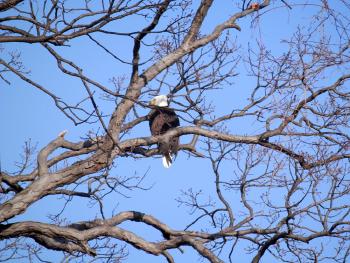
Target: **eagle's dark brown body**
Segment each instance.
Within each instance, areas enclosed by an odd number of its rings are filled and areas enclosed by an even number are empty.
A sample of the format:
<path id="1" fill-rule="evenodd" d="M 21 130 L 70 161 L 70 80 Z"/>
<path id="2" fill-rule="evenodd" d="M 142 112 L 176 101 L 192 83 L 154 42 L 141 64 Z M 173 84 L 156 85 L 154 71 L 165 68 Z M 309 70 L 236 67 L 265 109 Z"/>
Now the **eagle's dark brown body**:
<path id="1" fill-rule="evenodd" d="M 174 110 L 166 107 L 158 107 L 152 110 L 149 115 L 149 122 L 151 133 L 154 136 L 161 135 L 165 133 L 170 129 L 174 128 L 180 125 L 179 119 Z M 178 136 L 170 138 L 170 140 L 162 141 L 158 143 L 159 152 L 164 156 L 169 164 L 171 164 L 172 160 L 171 156 L 177 154 L 179 142 Z"/>

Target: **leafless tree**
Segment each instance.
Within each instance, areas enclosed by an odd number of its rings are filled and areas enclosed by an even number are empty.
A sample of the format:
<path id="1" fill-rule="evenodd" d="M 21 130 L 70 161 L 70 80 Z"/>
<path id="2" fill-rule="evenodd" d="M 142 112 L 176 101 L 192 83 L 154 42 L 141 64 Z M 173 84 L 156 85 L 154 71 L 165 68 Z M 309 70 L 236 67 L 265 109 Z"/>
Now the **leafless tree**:
<path id="1" fill-rule="evenodd" d="M 246 253 L 248 261 L 259 262 L 266 253 L 282 262 L 348 262 L 350 251 L 349 161 L 350 73 L 350 6 L 347 0 L 323 1 L 266 0 L 262 1 L 223 1 L 232 14 L 227 19 L 216 14 L 214 27 L 207 22 L 216 1 L 135 0 L 65 1 L 2 0 L 0 4 L 1 80 L 3 85 L 11 85 L 11 79 L 16 77 L 49 96 L 60 111 L 75 124 L 90 124 L 95 128 L 81 135 L 84 139 L 76 142 L 68 141 L 63 132 L 39 150 L 27 141 L 18 171 L 7 171 L 6 167 L 1 167 L 0 188 L 0 260 L 5 261 L 28 257 L 33 261 L 45 261 L 40 252 L 44 249 L 64 251 L 64 260 L 116 262 L 128 258 L 127 246 L 132 246 L 147 253 L 163 257 L 169 262 L 175 262 L 171 250 L 188 246 L 211 262 L 234 262 L 235 255 Z M 119 167 L 114 161 L 121 158 L 151 158 L 158 155 L 157 141 L 175 135 L 183 137 L 180 152 L 189 154 L 189 161 L 198 158 L 211 164 L 215 192 L 190 186 L 176 199 L 189 214 L 188 224 L 181 229 L 173 229 L 152 215 L 137 211 L 120 211 L 110 217 L 103 214 L 105 198 L 118 192 L 120 188 L 145 189 L 141 177 L 126 177 L 114 176 Z M 63 75 L 80 81 L 75 82 L 85 96 L 73 101 L 32 77 L 19 50 L 28 44 L 32 44 L 46 51 Z M 23 221 L 17 217 L 26 212 L 31 205 L 50 196 L 57 196 L 57 202 L 70 203 L 73 197 L 86 198 L 101 208 L 100 216 L 74 223 L 61 217 L 62 210 L 47 221 Z M 244 34 L 264 27 L 270 16 L 281 12 L 288 13 L 292 18 L 302 11 L 308 17 L 307 24 L 295 26 L 293 34 L 281 40 L 282 51 L 269 48 L 269 40 L 262 35 L 248 46 L 242 46 L 240 40 Z M 148 120 L 149 98 L 160 93 L 167 93 L 172 100 L 172 106 L 181 118 L 181 126 L 154 138 L 145 132 L 142 136 L 137 129 Z M 122 70 L 107 83 L 87 73 L 78 62 L 70 59 L 66 51 L 83 44 L 86 52 L 103 51 Z M 148 226 L 162 234 L 162 240 L 150 241 L 139 236 L 136 230 L 123 228 L 122 223 L 128 221 Z M 212 94 L 219 95 L 233 89 L 241 90 L 237 104 L 229 96 L 220 111 Z M 125 39 L 130 43 L 129 55 L 119 51 L 114 46 Z M 241 78 L 249 78 L 247 87 L 239 85 Z M 285 30 L 286 26 L 274 28 L 274 35 Z M 93 61 L 100 68 L 104 67 L 103 61 Z M 15 50 L 14 43 L 22 43 Z"/>

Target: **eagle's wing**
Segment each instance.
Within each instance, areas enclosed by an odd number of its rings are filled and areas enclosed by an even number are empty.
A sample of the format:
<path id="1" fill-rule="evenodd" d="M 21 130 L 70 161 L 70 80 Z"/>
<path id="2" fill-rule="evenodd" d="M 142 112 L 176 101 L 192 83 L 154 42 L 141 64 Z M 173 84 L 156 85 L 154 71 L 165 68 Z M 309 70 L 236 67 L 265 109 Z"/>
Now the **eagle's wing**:
<path id="1" fill-rule="evenodd" d="M 154 109 L 156 110 L 152 110 L 150 114 L 149 121 L 150 130 L 152 135 L 155 136 L 162 134 L 162 129 L 164 125 L 165 121 L 164 117 L 158 109 Z"/>
<path id="2" fill-rule="evenodd" d="M 174 128 L 180 125 L 179 119 L 174 110 L 169 108 L 161 110 L 163 115 L 164 115 L 164 122 L 163 131 L 164 133 L 168 130 L 172 128 Z"/>
<path id="3" fill-rule="evenodd" d="M 174 128 L 180 125 L 179 119 L 174 110 L 172 109 L 166 108 L 168 109 L 164 109 L 164 119 L 165 123 L 163 127 L 163 133 L 164 133 L 169 130 L 169 129 Z M 179 144 L 179 137 L 176 136 L 171 138 L 170 139 L 167 144 L 168 151 L 171 157 L 172 156 L 177 155 L 178 148 Z"/>
<path id="4" fill-rule="evenodd" d="M 160 135 L 165 133 L 166 132 L 170 129 L 176 127 L 180 125 L 178 116 L 176 114 L 174 110 L 167 108 L 163 108 L 165 109 L 156 109 L 151 111 L 149 116 L 149 123 L 152 136 L 153 135 Z"/>

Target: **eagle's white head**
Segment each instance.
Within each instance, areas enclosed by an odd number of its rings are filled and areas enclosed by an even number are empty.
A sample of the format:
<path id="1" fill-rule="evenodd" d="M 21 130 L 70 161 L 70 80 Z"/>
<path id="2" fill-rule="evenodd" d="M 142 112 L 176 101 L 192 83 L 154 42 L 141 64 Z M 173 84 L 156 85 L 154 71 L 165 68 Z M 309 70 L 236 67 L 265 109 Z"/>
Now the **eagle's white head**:
<path id="1" fill-rule="evenodd" d="M 153 106 L 162 107 L 167 107 L 168 105 L 168 97 L 165 95 L 157 95 L 159 96 L 155 96 L 149 103 L 149 105 Z"/>

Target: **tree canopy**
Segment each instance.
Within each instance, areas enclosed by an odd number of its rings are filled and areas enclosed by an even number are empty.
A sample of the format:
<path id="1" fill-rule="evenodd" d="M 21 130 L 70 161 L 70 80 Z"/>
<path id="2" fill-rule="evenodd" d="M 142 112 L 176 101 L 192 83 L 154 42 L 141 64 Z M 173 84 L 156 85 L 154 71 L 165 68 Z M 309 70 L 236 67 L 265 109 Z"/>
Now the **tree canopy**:
<path id="1" fill-rule="evenodd" d="M 0 261 L 27 260 L 31 262 L 71 261 L 76 262 L 131 262 L 133 254 L 141 252 L 160 262 L 186 262 L 203 259 L 216 262 L 347 262 L 350 253 L 349 228 L 350 88 L 350 4 L 345 0 L 328 1 L 268 0 L 263 1 L 165 0 L 71 0 L 1 0 L 0 5 L 0 106 L 2 119 L 0 169 Z M 180 119 L 180 126 L 160 136 L 151 136 L 148 125 L 149 112 L 154 108 L 147 103 L 158 94 L 166 94 Z M 169 169 L 163 169 L 157 144 L 161 141 L 178 135 L 181 142 L 175 164 Z M 24 143 L 22 153 L 14 145 Z"/>

